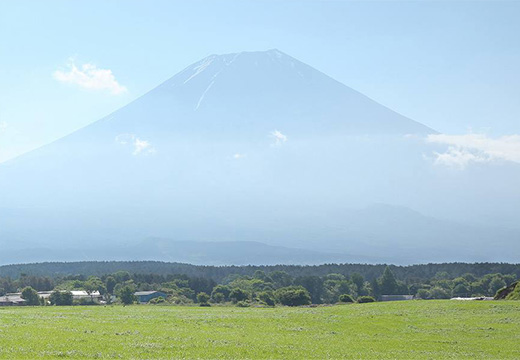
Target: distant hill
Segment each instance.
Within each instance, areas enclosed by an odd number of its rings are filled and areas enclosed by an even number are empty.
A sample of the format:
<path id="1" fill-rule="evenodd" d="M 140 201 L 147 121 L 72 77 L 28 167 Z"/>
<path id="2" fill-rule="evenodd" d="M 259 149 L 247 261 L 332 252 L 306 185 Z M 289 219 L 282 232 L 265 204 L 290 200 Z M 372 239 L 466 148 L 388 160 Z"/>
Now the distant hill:
<path id="1" fill-rule="evenodd" d="M 46 248 L 31 248 L 20 250 L 8 250 L 0 253 L 0 264 L 9 264 L 27 262 L 58 261 L 88 261 L 135 260 L 152 259 L 162 261 L 188 263 L 202 265 L 264 265 L 287 264 L 316 264 L 335 261 L 335 262 L 362 261 L 373 263 L 379 259 L 369 257 L 357 256 L 339 253 L 329 253 L 302 249 L 268 245 L 257 242 L 208 242 L 186 241 L 174 241 L 167 239 L 149 239 L 140 243 L 119 247 L 104 247 L 101 255 L 99 247 L 87 247 L 69 248 L 65 247 L 60 249 Z"/>

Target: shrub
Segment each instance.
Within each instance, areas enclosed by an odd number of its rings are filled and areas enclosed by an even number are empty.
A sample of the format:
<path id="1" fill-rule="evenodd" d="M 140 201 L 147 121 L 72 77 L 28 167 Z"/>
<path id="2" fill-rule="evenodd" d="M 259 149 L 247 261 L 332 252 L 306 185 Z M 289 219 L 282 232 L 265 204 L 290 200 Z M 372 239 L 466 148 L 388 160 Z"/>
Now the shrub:
<path id="1" fill-rule="evenodd" d="M 450 294 L 444 289 L 440 287 L 433 287 L 430 291 L 430 298 L 433 299 L 448 299 L 450 298 Z"/>
<path id="2" fill-rule="evenodd" d="M 207 293 L 203 292 L 199 292 L 201 293 L 197 294 L 197 302 L 202 306 L 209 306 L 208 302 L 210 298 L 210 297 Z"/>
<path id="3" fill-rule="evenodd" d="M 243 290 L 239 288 L 234 288 L 230 293 L 229 298 L 235 303 L 237 303 L 241 301 L 244 301 L 249 298 L 248 294 Z"/>
<path id="4" fill-rule="evenodd" d="M 212 293 L 212 302 L 217 303 L 223 303 L 225 301 L 225 297 L 223 293 L 218 292 L 216 293 Z"/>
<path id="5" fill-rule="evenodd" d="M 308 291 L 304 288 L 300 286 L 291 286 L 287 287 L 283 287 L 276 290 L 275 296 L 279 303 L 283 305 L 290 306 L 294 306 L 309 305 L 311 302 L 311 298 Z"/>
<path id="6" fill-rule="evenodd" d="M 507 295 L 506 300 L 520 300 L 520 283 L 517 283 L 515 286 L 513 291 Z"/>
<path id="7" fill-rule="evenodd" d="M 168 297 L 169 302 L 173 303 L 174 304 L 181 305 L 192 304 L 193 302 L 194 301 L 190 299 L 185 296 L 181 295 L 175 295 Z"/>
<path id="8" fill-rule="evenodd" d="M 231 290 L 228 286 L 222 285 L 218 285 L 213 288 L 213 290 L 211 294 L 212 300 L 215 302 L 223 302 L 229 299 L 229 296 L 231 292 Z M 223 296 L 223 300 L 219 300 L 222 298 Z"/>
<path id="9" fill-rule="evenodd" d="M 258 300 L 262 303 L 269 306 L 274 306 L 275 304 L 275 299 L 273 294 L 269 291 L 263 291 L 265 292 L 260 292 L 257 297 Z"/>
<path id="10" fill-rule="evenodd" d="M 73 301 L 73 305 L 80 305 L 84 306 L 89 305 L 100 305 L 91 299 L 89 298 L 80 298 L 82 299 L 75 300 Z"/>
<path id="11" fill-rule="evenodd" d="M 159 297 L 151 299 L 149 302 L 149 304 L 155 304 L 164 303 L 166 300 L 161 296 L 159 296 Z"/>
<path id="12" fill-rule="evenodd" d="M 430 298 L 430 294 L 428 290 L 426 289 L 419 289 L 417 292 L 416 297 L 420 299 L 428 299 Z"/>
<path id="13" fill-rule="evenodd" d="M 239 307 L 248 307 L 251 305 L 248 302 L 244 301 L 240 301 L 236 303 L 236 306 Z"/>
<path id="14" fill-rule="evenodd" d="M 374 297 L 370 296 L 362 296 L 357 299 L 358 304 L 359 303 L 369 303 L 374 302 L 376 301 Z"/>
<path id="15" fill-rule="evenodd" d="M 343 294 L 338 297 L 339 301 L 345 303 L 353 303 L 354 301 L 354 300 L 351 295 L 347 294 Z"/>

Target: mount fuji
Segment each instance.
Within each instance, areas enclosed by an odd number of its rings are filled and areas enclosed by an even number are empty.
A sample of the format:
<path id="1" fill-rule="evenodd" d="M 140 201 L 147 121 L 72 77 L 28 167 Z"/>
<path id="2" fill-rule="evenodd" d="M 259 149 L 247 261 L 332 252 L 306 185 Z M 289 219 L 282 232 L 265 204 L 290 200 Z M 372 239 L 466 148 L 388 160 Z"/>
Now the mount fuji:
<path id="1" fill-rule="evenodd" d="M 513 260 L 511 249 L 520 250 L 518 229 L 499 229 L 492 224 L 464 223 L 461 214 L 485 217 L 481 210 L 487 206 L 507 214 L 516 203 L 492 195 L 475 197 L 481 189 L 509 173 L 518 179 L 518 166 L 504 166 L 492 175 L 483 168 L 476 183 L 472 171 L 447 175 L 433 168 L 427 157 L 433 148 L 422 140 L 434 130 L 393 111 L 307 65 L 278 50 L 210 56 L 191 65 L 130 104 L 76 132 L 0 166 L 0 262 L 25 261 L 32 261 L 104 259 L 115 258 L 190 261 L 196 258 L 205 263 L 247 263 L 349 261 L 386 261 L 397 262 Z M 214 242 L 221 242 L 225 252 L 215 250 Z M 514 182 L 506 182 L 505 189 L 515 189 Z M 193 257 L 196 247 L 205 254 Z M 501 245 L 489 249 L 490 240 Z M 250 249 L 260 246 L 258 256 Z"/>

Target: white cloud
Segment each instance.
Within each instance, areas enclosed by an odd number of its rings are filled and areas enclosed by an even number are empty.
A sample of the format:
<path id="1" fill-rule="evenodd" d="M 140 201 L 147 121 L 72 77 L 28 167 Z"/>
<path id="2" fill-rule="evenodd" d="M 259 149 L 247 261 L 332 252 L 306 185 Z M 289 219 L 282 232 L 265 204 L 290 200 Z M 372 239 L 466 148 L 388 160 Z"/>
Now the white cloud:
<path id="1" fill-rule="evenodd" d="M 156 150 L 149 141 L 138 138 L 135 134 L 121 134 L 115 137 L 115 141 L 119 144 L 124 146 L 128 145 L 132 146 L 133 150 L 132 155 L 148 154 L 152 154 L 156 152 Z"/>
<path id="2" fill-rule="evenodd" d="M 8 128 L 8 126 L 7 122 L 3 121 L 1 121 L 0 124 L 0 133 L 1 133 L 5 132 Z"/>
<path id="3" fill-rule="evenodd" d="M 287 136 L 281 133 L 280 131 L 276 130 L 270 133 L 271 136 L 274 140 L 273 146 L 280 146 L 284 143 L 287 142 Z"/>
<path id="4" fill-rule="evenodd" d="M 236 153 L 233 156 L 233 158 L 239 160 L 237 159 L 242 159 L 246 157 L 246 154 Z"/>
<path id="5" fill-rule="evenodd" d="M 141 154 L 139 153 L 154 151 L 153 148 L 149 142 L 145 140 L 142 140 L 138 138 L 137 137 L 134 141 L 133 146 L 134 144 L 134 150 L 133 154 L 136 155 Z"/>
<path id="6" fill-rule="evenodd" d="M 79 69 L 71 58 L 67 65 L 67 70 L 58 70 L 53 73 L 53 77 L 57 80 L 64 83 L 74 84 L 86 89 L 93 90 L 105 90 L 114 95 L 118 95 L 127 92 L 127 88 L 119 84 L 115 78 L 115 77 L 110 69 L 101 69 L 90 63 L 84 63 Z"/>
<path id="7" fill-rule="evenodd" d="M 520 135 L 511 135 L 495 138 L 491 138 L 484 134 L 449 135 L 441 134 L 433 134 L 427 136 L 426 142 L 432 143 L 448 145 L 447 151 L 443 153 L 435 152 L 435 164 L 463 168 L 472 163 L 482 163 L 496 161 L 510 161 L 520 163 Z"/>

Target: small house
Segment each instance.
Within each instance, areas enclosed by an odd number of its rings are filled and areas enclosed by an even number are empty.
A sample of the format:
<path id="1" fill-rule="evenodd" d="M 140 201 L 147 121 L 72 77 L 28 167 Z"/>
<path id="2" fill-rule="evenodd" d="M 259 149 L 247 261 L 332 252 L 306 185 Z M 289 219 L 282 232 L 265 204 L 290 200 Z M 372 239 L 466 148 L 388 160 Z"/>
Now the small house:
<path id="1" fill-rule="evenodd" d="M 138 291 L 140 292 L 135 292 L 134 295 L 136 296 L 139 303 L 147 303 L 151 300 L 155 298 L 161 297 L 166 298 L 167 296 L 168 295 L 160 291 Z"/>

